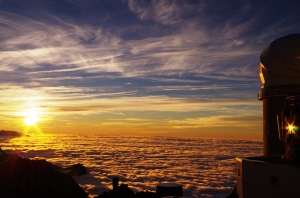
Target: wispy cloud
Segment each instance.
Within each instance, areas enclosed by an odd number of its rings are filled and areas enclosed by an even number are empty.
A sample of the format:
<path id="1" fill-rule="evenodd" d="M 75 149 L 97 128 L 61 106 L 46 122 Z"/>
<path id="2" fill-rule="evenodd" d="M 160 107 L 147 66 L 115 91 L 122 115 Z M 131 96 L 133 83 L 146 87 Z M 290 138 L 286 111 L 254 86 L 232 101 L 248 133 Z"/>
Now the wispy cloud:
<path id="1" fill-rule="evenodd" d="M 116 112 L 127 115 L 125 112 L 135 112 L 131 119 L 137 119 L 141 112 L 191 112 L 184 118 L 179 118 L 180 122 L 188 124 L 206 117 L 192 116 L 194 111 L 207 111 L 206 118 L 220 122 L 223 117 L 235 116 L 238 109 L 249 106 L 248 111 L 241 110 L 241 114 L 250 119 L 257 111 L 261 104 L 256 101 L 256 92 L 259 91 L 258 65 L 260 52 L 274 39 L 285 34 L 297 32 L 299 28 L 291 21 L 299 19 L 297 12 L 287 9 L 297 6 L 276 2 L 270 11 L 270 1 L 259 4 L 249 1 L 233 1 L 229 3 L 216 1 L 203 2 L 199 1 L 141 1 L 127 0 L 111 2 L 107 1 L 86 1 L 80 0 L 68 1 L 40 1 L 30 0 L 30 3 L 19 1 L 0 1 L 0 8 L 0 58 L 1 62 L 0 81 L 0 89 L 3 95 L 0 101 L 3 105 L 1 115 L 14 116 L 26 101 L 36 101 L 44 111 L 52 115 L 95 115 L 106 113 L 113 117 Z M 176 121 L 174 116 L 171 120 Z M 229 120 L 223 122 L 231 123 Z"/>
<path id="2" fill-rule="evenodd" d="M 159 74 L 168 75 L 190 72 L 199 73 L 214 72 L 220 69 L 220 63 L 231 59 L 236 61 L 237 56 L 243 58 L 248 55 L 252 55 L 258 51 L 242 51 L 238 49 L 229 51 L 226 45 L 216 47 L 212 46 L 201 46 L 209 39 L 203 36 L 199 41 L 199 35 L 203 35 L 199 30 L 195 30 L 187 34 L 179 32 L 176 34 L 163 36 L 159 38 L 147 38 L 142 40 L 130 41 L 124 41 L 115 34 L 110 34 L 107 30 L 86 25 L 81 26 L 60 20 L 56 23 L 48 23 L 24 18 L 20 15 L 14 15 L 14 20 L 6 19 L 6 23 L 14 23 L 13 27 L 20 30 L 19 36 L 6 40 L 2 44 L 6 50 L 0 54 L 3 64 L 3 69 L 10 71 L 21 68 L 25 68 L 29 73 L 47 73 L 52 72 L 65 73 L 74 71 L 91 72 L 120 72 L 125 76 L 155 75 Z M 239 44 L 242 42 L 237 40 L 235 43 Z"/>

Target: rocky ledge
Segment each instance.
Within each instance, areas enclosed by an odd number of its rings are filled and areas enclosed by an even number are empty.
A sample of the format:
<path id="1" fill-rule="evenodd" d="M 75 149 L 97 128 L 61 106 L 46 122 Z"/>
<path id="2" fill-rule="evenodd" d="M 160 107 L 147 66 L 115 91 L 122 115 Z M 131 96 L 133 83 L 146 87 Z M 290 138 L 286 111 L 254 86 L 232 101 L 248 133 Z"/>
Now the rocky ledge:
<path id="1" fill-rule="evenodd" d="M 54 198 L 87 198 L 88 194 L 83 190 L 69 174 L 64 173 L 60 171 L 61 167 L 53 165 L 45 160 L 33 160 L 21 157 L 16 154 L 6 154 L 0 149 L 0 198 Z M 73 167 L 70 169 L 72 175 L 78 171 L 72 169 Z M 81 173 L 83 172 L 82 167 L 83 166 L 77 165 L 80 169 Z"/>
<path id="2" fill-rule="evenodd" d="M 23 136 L 23 134 L 15 131 L 4 130 L 0 130 L 0 136 L 11 136 L 16 137 Z"/>

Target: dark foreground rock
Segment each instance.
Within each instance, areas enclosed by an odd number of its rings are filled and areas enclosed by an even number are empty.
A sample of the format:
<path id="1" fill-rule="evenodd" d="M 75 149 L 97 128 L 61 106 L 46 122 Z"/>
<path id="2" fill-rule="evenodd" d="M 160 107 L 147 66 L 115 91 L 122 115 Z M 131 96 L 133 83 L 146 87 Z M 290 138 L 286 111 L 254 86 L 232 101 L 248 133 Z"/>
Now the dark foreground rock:
<path id="1" fill-rule="evenodd" d="M 23 136 L 23 134 L 15 131 L 4 130 L 0 130 L 0 136 L 15 136 L 16 137 Z"/>
<path id="2" fill-rule="evenodd" d="M 79 163 L 74 165 L 73 165 L 64 169 L 69 170 L 68 174 L 74 176 L 78 176 L 82 175 L 87 174 L 87 172 L 86 167 Z"/>
<path id="3" fill-rule="evenodd" d="M 75 181 L 70 175 L 63 173 L 58 171 L 59 167 L 55 166 L 52 164 L 44 160 L 32 160 L 25 158 L 23 158 L 15 154 L 9 155 L 2 153 L 0 156 L 0 197 L 3 198 L 72 198 L 86 198 L 88 195 Z"/>

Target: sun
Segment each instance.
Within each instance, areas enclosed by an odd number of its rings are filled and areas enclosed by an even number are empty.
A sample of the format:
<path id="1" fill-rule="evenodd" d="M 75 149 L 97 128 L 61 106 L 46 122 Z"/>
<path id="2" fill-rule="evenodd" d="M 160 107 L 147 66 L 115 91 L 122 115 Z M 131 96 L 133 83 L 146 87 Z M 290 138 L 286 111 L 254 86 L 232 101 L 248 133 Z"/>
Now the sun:
<path id="1" fill-rule="evenodd" d="M 28 126 L 35 126 L 38 120 L 38 115 L 36 114 L 38 114 L 36 110 L 34 109 L 31 109 L 27 110 L 25 114 L 26 118 L 24 119 L 24 123 Z"/>

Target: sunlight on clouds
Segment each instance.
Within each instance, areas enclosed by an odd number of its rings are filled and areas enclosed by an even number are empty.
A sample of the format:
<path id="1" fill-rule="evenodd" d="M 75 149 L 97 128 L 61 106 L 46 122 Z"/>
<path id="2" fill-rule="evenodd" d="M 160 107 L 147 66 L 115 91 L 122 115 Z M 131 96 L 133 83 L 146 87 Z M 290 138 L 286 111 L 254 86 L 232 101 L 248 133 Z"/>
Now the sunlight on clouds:
<path id="1" fill-rule="evenodd" d="M 201 100 L 192 100 L 181 98 L 171 98 L 164 96 L 151 96 L 147 97 L 126 97 L 112 98 L 94 99 L 91 101 L 83 101 L 85 102 L 77 101 L 71 102 L 67 105 L 63 103 L 59 103 L 55 106 L 60 107 L 56 110 L 62 113 L 67 112 L 79 112 L 77 113 L 86 112 L 94 112 L 126 110 L 142 111 L 146 110 L 161 111 L 168 111 L 172 112 L 175 111 L 179 111 L 186 112 L 184 111 L 207 110 L 223 110 L 219 108 L 222 107 L 225 112 L 226 110 L 225 106 L 250 105 L 259 106 L 261 105 L 250 101 L 221 100 L 213 100 L 209 101 Z"/>
<path id="2" fill-rule="evenodd" d="M 223 126 L 232 127 L 245 127 L 249 128 L 250 127 L 254 127 L 260 124 L 261 124 L 262 119 L 263 118 L 258 116 L 254 118 L 256 119 L 254 120 L 249 119 L 251 118 L 245 116 L 242 120 L 238 118 L 235 116 L 226 116 L 222 115 L 220 116 L 212 116 L 201 118 L 189 118 L 181 120 L 170 120 L 169 123 L 171 124 L 176 128 L 191 128 L 212 127 L 225 127 Z"/>
<path id="3" fill-rule="evenodd" d="M 53 51 L 53 49 L 41 48 L 40 49 L 28 50 L 22 52 L 22 55 L 26 55 L 24 56 L 28 55 L 30 57 L 35 57 L 46 56 L 50 54 L 49 52 Z"/>
<path id="4" fill-rule="evenodd" d="M 25 112 L 31 109 L 36 109 L 39 119 L 37 124 L 41 131 L 61 133 L 65 131 L 71 131 L 75 133 L 80 133 L 83 129 L 87 133 L 94 133 L 99 132 L 116 134 L 125 132 L 131 134 L 141 133 L 150 134 L 167 134 L 173 131 L 181 131 L 193 129 L 201 130 L 203 128 L 211 126 L 229 126 L 246 128 L 253 127 L 253 122 L 251 117 L 241 121 L 230 115 L 250 115 L 260 113 L 261 104 L 255 100 L 209 99 L 178 97 L 171 97 L 166 95 L 148 96 L 137 96 L 137 91 L 119 92 L 121 91 L 111 92 L 105 89 L 94 87 L 72 87 L 68 86 L 46 87 L 33 89 L 25 88 L 18 86 L 2 85 L 1 89 L 4 97 L 0 98 L 0 103 L 4 104 L 0 108 L 1 115 L 8 115 L 0 122 L 8 124 L 19 120 L 19 128 L 21 127 L 24 119 L 30 115 Z M 154 88 L 165 90 L 182 90 L 192 89 L 201 90 L 201 88 L 194 87 L 189 87 L 176 87 Z M 253 108 L 250 113 L 248 108 Z M 199 113 L 202 116 L 194 116 Z M 180 118 L 177 117 L 184 113 Z"/>
<path id="5" fill-rule="evenodd" d="M 1 29 L 0 42 L 1 46 L 0 55 L 1 64 L 0 81 L 1 98 L 0 103 L 1 122 L 6 128 L 19 126 L 24 115 L 19 114 L 26 109 L 26 101 L 35 101 L 41 113 L 38 124 L 42 128 L 63 130 L 63 126 L 76 130 L 72 125 L 88 127 L 87 131 L 108 130 L 113 127 L 121 129 L 122 124 L 132 130 L 146 128 L 155 132 L 160 125 L 163 131 L 178 130 L 196 130 L 211 126 L 253 128 L 261 113 L 261 103 L 256 100 L 256 95 L 260 88 L 257 66 L 262 49 L 274 38 L 293 29 L 291 26 L 283 27 L 292 15 L 282 17 L 278 15 L 278 20 L 269 24 L 260 21 L 267 18 L 263 9 L 269 8 L 268 3 L 258 9 L 254 3 L 236 2 L 232 4 L 214 1 L 205 2 L 193 1 L 145 1 L 123 0 L 119 2 L 103 1 L 66 0 L 62 3 L 58 1 L 42 1 L 29 7 L 22 1 L 14 2 L 15 7 L 7 1 L 1 1 L 0 20 Z M 61 4 L 67 7 L 69 12 L 63 12 L 64 8 L 58 10 L 56 6 Z M 260 29 L 263 23 L 264 31 L 256 31 Z M 14 120 L 18 120 L 18 124 L 11 124 Z M 226 12 L 233 8 L 236 12 Z M 184 114 L 185 118 L 176 114 Z"/>
<path id="6" fill-rule="evenodd" d="M 38 121 L 38 124 L 42 123 L 46 117 L 45 113 L 48 109 L 42 105 L 46 99 L 45 95 L 39 90 L 26 89 L 16 86 L 10 86 L 6 88 L 5 87 L 0 87 L 3 93 L 5 93 L 0 100 L 2 107 L 0 107 L 0 111 L 2 115 L 5 115 L 4 122 L 8 123 L 12 126 L 17 126 L 15 127 L 21 128 L 24 124 L 31 125 L 35 125 Z"/>
<path id="7" fill-rule="evenodd" d="M 256 101 L 248 100 L 237 100 L 227 99 L 215 100 L 199 99 L 173 98 L 166 96 L 149 96 L 135 97 L 134 95 L 125 97 L 126 95 L 134 94 L 135 91 L 110 93 L 104 92 L 102 95 L 97 89 L 91 88 L 88 89 L 79 87 L 47 87 L 40 89 L 24 89 L 20 87 L 1 87 L 4 94 L 2 100 L 4 103 L 7 98 L 14 98 L 14 101 L 39 101 L 43 104 L 50 104 L 57 107 L 68 109 L 68 108 L 76 110 L 82 110 L 89 107 L 94 110 L 99 109 L 122 109 L 147 110 L 178 111 L 191 111 L 189 110 L 212 108 L 221 103 L 224 105 L 251 105 L 260 106 L 261 104 Z M 169 88 L 167 87 L 163 90 L 182 89 L 187 89 L 187 87 Z M 91 98 L 89 97 L 95 98 L 92 100 L 86 100 L 83 98 Z M 69 102 L 67 106 L 65 102 L 67 98 Z M 192 86 L 191 89 L 195 89 Z M 97 96 L 101 96 L 98 99 Z"/>
<path id="8" fill-rule="evenodd" d="M 95 196 L 108 189 L 111 189 L 111 178 L 118 176 L 121 181 L 130 185 L 134 191 L 144 191 L 146 190 L 155 191 L 157 183 L 166 181 L 179 183 L 183 185 L 184 195 L 187 198 L 204 197 L 224 197 L 230 194 L 236 184 L 234 160 L 236 156 L 246 155 L 253 156 L 261 154 L 262 143 L 246 140 L 229 140 L 197 138 L 180 138 L 156 136 L 157 137 L 144 137 L 140 136 L 136 137 L 113 136 L 97 135 L 93 136 L 79 135 L 50 135 L 44 134 L 39 136 L 15 138 L 10 141 L 3 142 L 2 148 L 5 150 L 17 151 L 21 151 L 21 156 L 36 159 L 46 158 L 48 161 L 60 166 L 65 167 L 78 163 L 78 160 L 87 167 L 89 167 L 89 174 L 75 177 L 75 180 L 84 187 L 91 196 Z"/>

